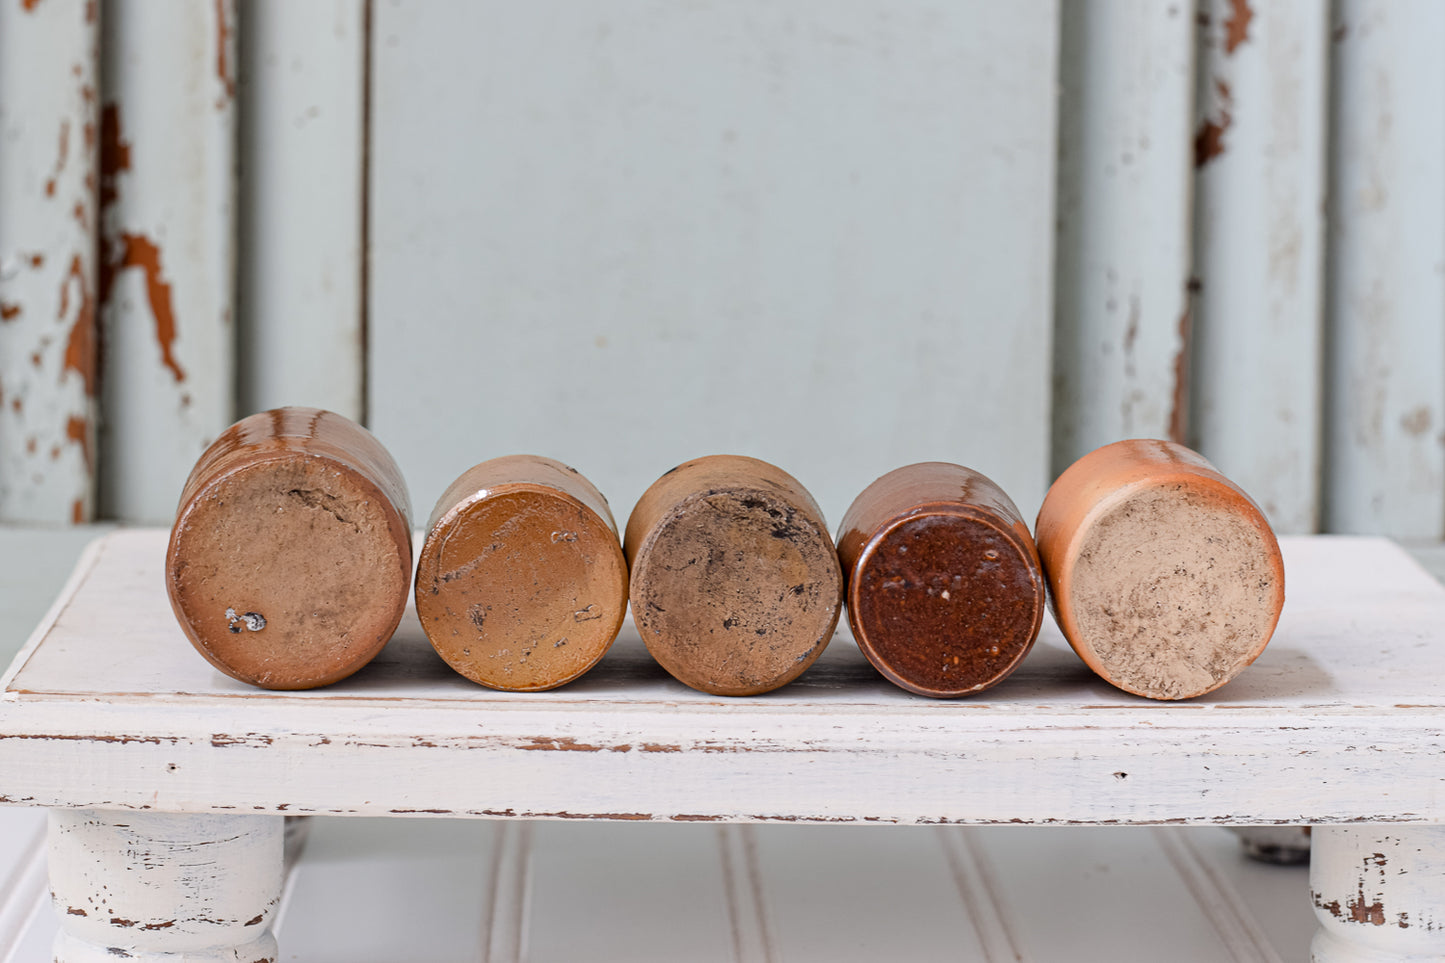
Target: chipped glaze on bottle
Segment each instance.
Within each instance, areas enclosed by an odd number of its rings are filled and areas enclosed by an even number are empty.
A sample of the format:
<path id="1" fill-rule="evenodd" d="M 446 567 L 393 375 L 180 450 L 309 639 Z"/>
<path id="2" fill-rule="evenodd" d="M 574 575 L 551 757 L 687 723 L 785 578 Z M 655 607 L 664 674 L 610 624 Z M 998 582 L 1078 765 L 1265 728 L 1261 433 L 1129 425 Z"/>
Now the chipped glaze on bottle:
<path id="1" fill-rule="evenodd" d="M 958 465 L 936 462 L 904 466 L 877 479 L 856 498 L 844 516 L 837 540 L 845 578 L 849 621 L 856 641 L 867 658 L 886 678 L 909 691 L 935 697 L 957 697 L 988 689 L 1009 675 L 1030 651 L 1039 631 L 1045 605 L 1044 579 L 1033 539 L 1014 502 L 985 475 Z"/>
<path id="2" fill-rule="evenodd" d="M 1050 588 L 1051 602 L 1060 628 L 1077 653 L 1100 676 L 1123 690 L 1157 699 L 1184 699 L 1206 694 L 1227 683 L 1262 654 L 1276 626 L 1284 601 L 1284 568 L 1277 541 L 1263 513 L 1247 494 L 1196 452 L 1170 441 L 1135 439 L 1104 446 L 1078 460 L 1051 486 L 1038 516 L 1036 539 Z"/>
<path id="3" fill-rule="evenodd" d="M 166 555 L 167 592 L 180 625 L 196 649 L 219 670 L 241 681 L 270 689 L 305 689 L 346 678 L 367 664 L 389 641 L 405 609 L 411 574 L 410 504 L 402 474 L 387 450 L 366 429 L 339 414 L 312 408 L 288 407 L 251 415 L 231 426 L 202 454 L 184 486 Z"/>
<path id="4" fill-rule="evenodd" d="M 733 696 L 761 694 L 793 681 L 815 661 L 831 639 L 841 609 L 842 577 L 836 551 L 816 502 L 795 478 L 771 464 L 745 456 L 713 455 L 684 463 L 661 477 L 642 496 L 627 522 L 625 548 L 631 568 L 630 602 L 637 629 L 655 659 L 678 680 L 702 692 Z"/>
<path id="5" fill-rule="evenodd" d="M 604 497 L 583 475 L 561 463 L 541 456 L 515 455 L 488 460 L 464 472 L 437 501 L 420 554 L 416 579 L 416 609 L 424 631 L 441 657 L 461 675 L 490 688 L 517 691 L 545 690 L 570 682 L 592 668 L 609 649 L 623 622 L 627 604 L 627 567 L 614 521 Z"/>

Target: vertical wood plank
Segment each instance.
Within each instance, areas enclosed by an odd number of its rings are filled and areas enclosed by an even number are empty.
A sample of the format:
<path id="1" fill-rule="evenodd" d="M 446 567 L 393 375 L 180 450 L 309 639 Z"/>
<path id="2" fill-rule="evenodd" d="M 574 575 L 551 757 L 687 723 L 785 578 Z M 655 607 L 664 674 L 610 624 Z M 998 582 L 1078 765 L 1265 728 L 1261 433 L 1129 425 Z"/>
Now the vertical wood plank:
<path id="1" fill-rule="evenodd" d="M 700 963 L 763 963 L 764 957 L 734 956 L 735 940 L 730 934 L 727 899 L 714 826 L 691 824 L 569 822 L 534 823 L 532 878 L 524 951 L 518 956 L 491 955 L 489 963 L 507 963 L 519 959 L 534 963 L 566 963 L 577 960 L 673 961 L 683 959 Z"/>
<path id="2" fill-rule="evenodd" d="M 529 821 L 507 821 L 494 824 L 493 847 L 482 909 L 484 927 L 481 936 L 485 949 L 483 963 L 518 963 L 527 957 L 533 878 L 532 868 L 533 840 L 536 825 Z"/>
<path id="3" fill-rule="evenodd" d="M 1308 865 L 1283 866 L 1263 863 L 1245 856 L 1238 837 L 1221 827 L 1191 827 L 1172 830 L 1186 837 L 1188 845 L 1208 873 L 1216 878 L 1220 887 L 1229 891 L 1247 910 L 1254 923 L 1263 930 L 1266 943 L 1278 957 L 1287 960 L 1304 958 L 1317 925 L 1308 897 Z M 1146 833 L 1150 830 L 1136 829 L 1135 833 Z"/>
<path id="4" fill-rule="evenodd" d="M 283 0 L 253 0 L 239 8 L 240 233 L 238 398 L 240 415 L 292 403 L 331 409 L 359 421 L 363 416 L 362 320 L 366 0 L 336 0 L 300 4 Z"/>
<path id="5" fill-rule="evenodd" d="M 752 826 L 735 824 L 717 827 L 718 854 L 726 893 L 727 918 L 732 938 L 734 963 L 775 963 L 773 944 L 768 928 L 768 914 L 762 893 L 755 832 Z"/>
<path id="6" fill-rule="evenodd" d="M 1251 5 L 1247 0 L 1205 0 L 1199 37 L 1198 108 L 1194 141 L 1196 176 L 1194 255 L 1192 443 L 1255 498 L 1279 532 L 1313 533 L 1319 522 L 1326 114 L 1328 96 L 1329 6 L 1312 0 L 1286 0 Z"/>
<path id="7" fill-rule="evenodd" d="M 107 0 L 104 19 L 104 100 L 101 122 L 101 315 L 103 327 L 100 506 L 104 516 L 155 523 L 171 520 L 183 481 L 198 455 L 234 416 L 235 105 L 235 0 Z"/>
<path id="8" fill-rule="evenodd" d="M 1328 337 L 1326 419 L 1326 530 L 1440 538 L 1445 529 L 1445 325 L 1445 149 L 1445 58 L 1440 57 L 1439 38 L 1445 35 L 1445 5 L 1428 1 L 1338 0 L 1334 33 L 1327 310 Z"/>
<path id="9" fill-rule="evenodd" d="M 1047 482 L 1057 2 L 1046 0 L 975 6 L 928 0 L 849 0 L 824 7 L 798 0 L 667 4 L 629 0 L 604 5 L 550 0 L 536 4 L 386 2 L 375 7 L 371 191 L 369 420 L 426 504 L 472 462 L 511 451 L 548 452 L 573 464 L 609 495 L 621 518 L 655 477 L 687 458 L 724 450 L 778 462 L 812 490 L 833 524 L 867 482 L 909 460 L 959 460 L 991 476 L 1030 514 Z"/>
<path id="10" fill-rule="evenodd" d="M 1054 356 L 1053 467 L 1055 475 L 1094 447 L 1127 437 L 1166 437 L 1183 441 L 1187 425 L 1189 319 L 1187 297 L 1190 258 L 1194 21 L 1192 7 L 1181 0 L 1078 0 L 1062 5 L 1057 261 Z"/>
<path id="11" fill-rule="evenodd" d="M 1194 899 L 1183 879 L 1165 868 L 1170 864 L 1151 833 L 1134 827 L 1118 828 L 1087 827 L 1035 830 L 1006 827 L 967 828 L 996 871 L 997 898 L 1010 908 L 1026 960 L 1059 961 L 1079 959 L 1118 960 L 1165 957 L 1177 963 L 1245 963 L 1221 937 L 1211 918 Z"/>
<path id="12" fill-rule="evenodd" d="M 1153 830 L 1155 843 L 1183 882 L 1197 906 L 1210 920 L 1220 941 L 1228 948 L 1229 956 L 1236 963 L 1283 963 L 1281 956 L 1275 949 L 1264 929 L 1229 876 L 1219 871 L 1195 842 L 1198 832 L 1180 827 L 1157 827 Z"/>
<path id="13" fill-rule="evenodd" d="M 1002 963 L 1015 957 L 988 955 L 996 942 L 985 944 L 974 927 L 975 918 L 961 902 L 961 894 L 935 835 L 929 827 L 837 826 L 772 826 L 755 827 L 760 883 L 777 960 L 814 959 L 848 961 L 962 959 Z"/>
<path id="14" fill-rule="evenodd" d="M 302 857 L 289 882 L 286 902 L 275 928 L 283 959 L 320 963 L 355 963 L 362 960 L 450 963 L 485 960 L 484 918 L 488 871 L 503 823 L 444 819 L 363 819 L 316 817 Z"/>
<path id="15" fill-rule="evenodd" d="M 0 808 L 0 960 L 24 960 L 12 953 L 19 946 L 42 906 L 48 912 L 48 892 L 45 863 L 46 816 L 43 810 L 36 809 Z"/>
<path id="16" fill-rule="evenodd" d="M 94 509 L 96 354 L 96 169 L 98 122 L 99 23 L 96 3 L 71 0 L 43 3 L 12 1 L 0 3 L 0 521 L 60 523 L 89 521 Z"/>
<path id="17" fill-rule="evenodd" d="M 957 886 L 963 909 L 967 914 L 983 948 L 983 958 L 990 963 L 1024 960 L 1020 937 L 1015 934 L 1009 910 L 1002 903 L 995 870 L 971 829 L 962 827 L 938 827 L 937 836 Z"/>

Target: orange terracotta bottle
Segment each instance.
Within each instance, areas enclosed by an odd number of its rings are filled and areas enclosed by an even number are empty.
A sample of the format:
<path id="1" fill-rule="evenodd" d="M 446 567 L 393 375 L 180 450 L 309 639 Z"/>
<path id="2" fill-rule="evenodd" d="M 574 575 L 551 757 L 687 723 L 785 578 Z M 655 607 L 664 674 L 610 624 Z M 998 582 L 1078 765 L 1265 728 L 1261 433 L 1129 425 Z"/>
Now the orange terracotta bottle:
<path id="1" fill-rule="evenodd" d="M 1030 650 L 1038 634 L 1045 605 L 1044 580 L 1034 542 L 1016 506 L 998 486 L 982 474 L 954 464 L 934 462 L 906 466 L 878 478 L 853 501 L 841 524 L 837 543 L 847 584 L 848 615 L 855 639 L 868 660 L 890 681 L 915 693 L 937 697 L 963 696 L 989 688 L 1011 673 Z"/>
<path id="2" fill-rule="evenodd" d="M 690 461 L 665 474 L 645 492 L 630 516 L 624 545 L 631 567 L 630 599 L 635 625 L 653 656 L 673 677 L 694 688 L 717 695 L 751 695 L 767 692 L 794 680 L 821 654 L 833 634 L 841 607 L 842 577 L 836 551 L 817 504 L 795 478 L 769 463 L 742 456 L 716 455 Z"/>
<path id="3" fill-rule="evenodd" d="M 1036 540 L 1049 582 L 1057 622 L 1071 645 L 1093 670 L 1120 689 L 1157 699 L 1183 699 L 1205 694 L 1227 683 L 1262 653 L 1276 626 L 1284 602 L 1284 569 L 1278 543 L 1265 517 L 1248 495 L 1193 450 L 1165 440 L 1128 440 L 1105 446 L 1076 461 L 1048 491 L 1037 521 Z"/>
<path id="4" fill-rule="evenodd" d="M 624 619 L 627 602 L 627 568 L 616 527 L 604 497 L 585 477 L 560 462 L 538 456 L 516 455 L 489 460 L 469 469 L 442 494 L 430 518 L 416 577 L 416 607 L 423 629 L 442 658 L 463 676 L 491 688 L 518 691 L 546 690 L 574 680 L 596 664 L 612 644 Z"/>
<path id="5" fill-rule="evenodd" d="M 270 689 L 304 689 L 336 682 L 367 664 L 391 638 L 406 606 L 412 563 L 408 494 L 398 466 L 374 436 L 344 416 L 312 408 L 283 408 L 252 415 L 231 426 L 204 452 L 185 484 L 165 559 L 167 590 L 180 626 L 199 652 L 219 670 L 241 681 Z"/>

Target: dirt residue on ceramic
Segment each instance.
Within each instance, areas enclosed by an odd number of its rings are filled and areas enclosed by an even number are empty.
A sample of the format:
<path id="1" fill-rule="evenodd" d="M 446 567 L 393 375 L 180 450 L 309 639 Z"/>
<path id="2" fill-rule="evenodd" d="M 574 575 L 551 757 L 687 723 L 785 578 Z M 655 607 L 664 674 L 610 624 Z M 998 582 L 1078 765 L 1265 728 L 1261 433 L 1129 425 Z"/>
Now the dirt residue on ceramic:
<path id="1" fill-rule="evenodd" d="M 1031 649 L 1040 627 L 1045 603 L 1044 580 L 1032 538 L 1011 500 L 985 475 L 948 463 L 924 463 L 903 467 L 878 479 L 856 498 L 842 522 L 838 542 L 846 579 L 849 620 L 860 649 L 875 667 L 898 686 L 926 696 L 953 697 L 981 691 L 1004 679 Z"/>
<path id="2" fill-rule="evenodd" d="M 167 553 L 167 588 L 179 622 L 193 644 L 216 668 L 241 681 L 271 689 L 301 689 L 325 685 L 350 675 L 369 662 L 391 638 L 404 610 L 410 581 L 411 547 L 405 489 L 398 469 L 376 439 L 355 423 L 330 412 L 291 408 L 256 414 L 231 427 L 203 454 L 185 488 Z"/>
<path id="3" fill-rule="evenodd" d="M 517 691 L 545 690 L 570 682 L 594 666 L 609 649 L 622 624 L 627 604 L 627 568 L 613 519 L 603 497 L 584 477 L 558 462 L 535 456 L 509 456 L 482 463 L 462 475 L 438 503 L 420 556 L 416 581 L 416 608 L 424 630 L 441 657 L 463 676 L 492 688 Z"/>
<path id="4" fill-rule="evenodd" d="M 1157 699 L 1183 699 L 1205 694 L 1227 683 L 1262 653 L 1274 630 L 1283 605 L 1284 575 L 1278 544 L 1262 513 L 1246 494 L 1194 452 L 1170 442 L 1139 440 L 1113 444 L 1084 457 L 1061 476 L 1046 498 L 1037 527 L 1039 545 L 1060 626 L 1075 651 L 1102 677 L 1124 690 Z"/>
<path id="5" fill-rule="evenodd" d="M 689 462 L 666 474 L 646 491 L 628 521 L 626 548 L 631 567 L 630 603 L 638 630 L 656 660 L 677 679 L 694 688 L 717 695 L 753 695 L 769 691 L 796 679 L 822 652 L 833 634 L 841 608 L 842 577 L 836 551 L 816 503 L 794 478 L 769 463 L 739 456 L 713 456 Z"/>

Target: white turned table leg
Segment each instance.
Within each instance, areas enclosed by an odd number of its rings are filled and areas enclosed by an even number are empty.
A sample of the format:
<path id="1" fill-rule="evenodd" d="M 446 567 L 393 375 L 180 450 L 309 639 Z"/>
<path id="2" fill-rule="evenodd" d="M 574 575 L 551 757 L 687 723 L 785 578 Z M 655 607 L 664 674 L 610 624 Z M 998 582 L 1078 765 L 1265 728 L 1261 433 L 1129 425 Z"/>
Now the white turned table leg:
<path id="1" fill-rule="evenodd" d="M 1368 825 L 1314 827 L 1310 876 L 1311 896 L 1320 925 L 1312 944 L 1313 963 L 1404 963 L 1408 961 L 1445 961 L 1445 827 L 1424 827 Z"/>
<path id="2" fill-rule="evenodd" d="M 283 883 L 283 820 L 282 816 L 153 813 L 106 810 L 51 810 L 48 852 L 52 900 L 62 928 L 55 944 L 55 963 L 114 963 L 121 959 L 154 963 L 274 963 L 278 949 L 270 928 Z"/>

